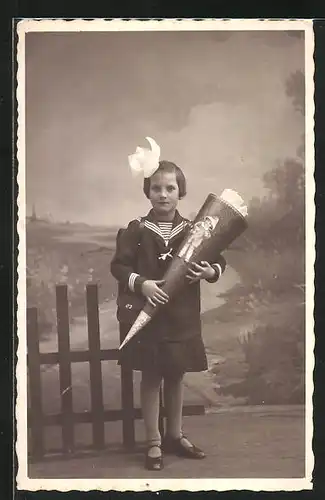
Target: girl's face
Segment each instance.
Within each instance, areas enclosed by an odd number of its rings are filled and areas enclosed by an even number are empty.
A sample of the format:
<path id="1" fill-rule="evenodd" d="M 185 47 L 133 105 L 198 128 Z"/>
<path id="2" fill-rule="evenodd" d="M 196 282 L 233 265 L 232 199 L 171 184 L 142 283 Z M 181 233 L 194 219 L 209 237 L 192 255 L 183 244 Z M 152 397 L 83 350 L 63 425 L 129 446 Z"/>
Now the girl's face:
<path id="1" fill-rule="evenodd" d="M 149 197 L 151 204 L 156 215 L 172 220 L 174 217 L 179 198 L 179 190 L 176 178 L 176 174 L 173 172 L 170 173 L 166 172 L 158 172 L 152 176 L 150 184 Z"/>

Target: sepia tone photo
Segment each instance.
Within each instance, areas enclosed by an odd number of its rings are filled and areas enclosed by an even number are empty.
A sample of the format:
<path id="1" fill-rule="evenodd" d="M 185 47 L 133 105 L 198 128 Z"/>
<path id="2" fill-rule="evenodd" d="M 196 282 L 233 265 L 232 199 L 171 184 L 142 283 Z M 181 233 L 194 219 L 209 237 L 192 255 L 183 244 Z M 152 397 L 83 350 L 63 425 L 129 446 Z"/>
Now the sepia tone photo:
<path id="1" fill-rule="evenodd" d="M 312 488 L 313 297 L 314 261 L 313 38 L 312 21 L 178 20 L 150 21 L 22 20 L 17 25 L 18 177 L 19 237 L 17 407 L 18 488 L 28 490 L 236 490 L 299 490 Z"/>

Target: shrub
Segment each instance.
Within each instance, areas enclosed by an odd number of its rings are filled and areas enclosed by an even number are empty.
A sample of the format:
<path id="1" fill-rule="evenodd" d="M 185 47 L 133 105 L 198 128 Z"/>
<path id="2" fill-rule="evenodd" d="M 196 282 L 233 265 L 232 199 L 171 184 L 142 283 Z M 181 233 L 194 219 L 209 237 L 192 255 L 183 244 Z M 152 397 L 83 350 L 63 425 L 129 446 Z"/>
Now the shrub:
<path id="1" fill-rule="evenodd" d="M 275 323 L 269 322 L 258 326 L 245 337 L 240 338 L 241 345 L 244 351 L 248 368 L 245 381 L 246 392 L 249 404 L 299 404 L 304 402 L 304 313 L 301 307 L 284 314 Z"/>
<path id="2" fill-rule="evenodd" d="M 295 160 L 286 160 L 283 164 L 267 174 L 264 179 L 270 195 L 261 200 L 254 199 L 249 208 L 249 228 L 239 242 L 243 252 L 229 252 L 228 262 L 234 267 L 241 277 L 241 282 L 223 295 L 227 302 L 227 306 L 237 314 L 250 314 L 254 317 L 255 327 L 239 340 L 245 355 L 247 370 L 241 389 L 247 396 L 250 404 L 302 403 L 304 399 L 304 342 L 305 324 L 304 301 L 305 264 L 304 245 L 304 176 L 303 165 Z"/>

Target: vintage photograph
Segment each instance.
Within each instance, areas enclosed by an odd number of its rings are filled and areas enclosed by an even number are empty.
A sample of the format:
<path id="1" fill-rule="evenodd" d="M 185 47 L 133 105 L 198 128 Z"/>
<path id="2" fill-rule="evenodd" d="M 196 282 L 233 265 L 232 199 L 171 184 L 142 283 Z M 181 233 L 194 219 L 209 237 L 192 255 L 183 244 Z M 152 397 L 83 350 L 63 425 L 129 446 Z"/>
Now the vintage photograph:
<path id="1" fill-rule="evenodd" d="M 313 31 L 311 21 L 185 20 L 142 21 L 102 20 L 23 20 L 17 23 L 18 181 L 19 220 L 18 303 L 17 423 L 18 489 L 95 490 L 298 490 L 311 488 L 313 467 L 312 438 L 314 256 Z"/>

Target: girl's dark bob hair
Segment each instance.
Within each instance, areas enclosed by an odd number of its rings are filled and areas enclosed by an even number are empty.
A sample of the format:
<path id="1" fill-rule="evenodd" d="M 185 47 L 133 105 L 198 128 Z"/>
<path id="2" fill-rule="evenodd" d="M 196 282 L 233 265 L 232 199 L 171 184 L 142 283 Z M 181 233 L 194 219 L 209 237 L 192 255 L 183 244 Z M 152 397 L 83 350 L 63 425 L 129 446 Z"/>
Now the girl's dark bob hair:
<path id="1" fill-rule="evenodd" d="M 159 162 L 159 168 L 155 171 L 153 175 L 157 173 L 175 173 L 178 186 L 179 190 L 179 199 L 182 199 L 186 194 L 186 179 L 182 170 L 175 164 L 169 161 L 163 160 Z M 150 185 L 152 176 L 144 179 L 143 188 L 144 193 L 147 198 L 149 198 Z"/>

